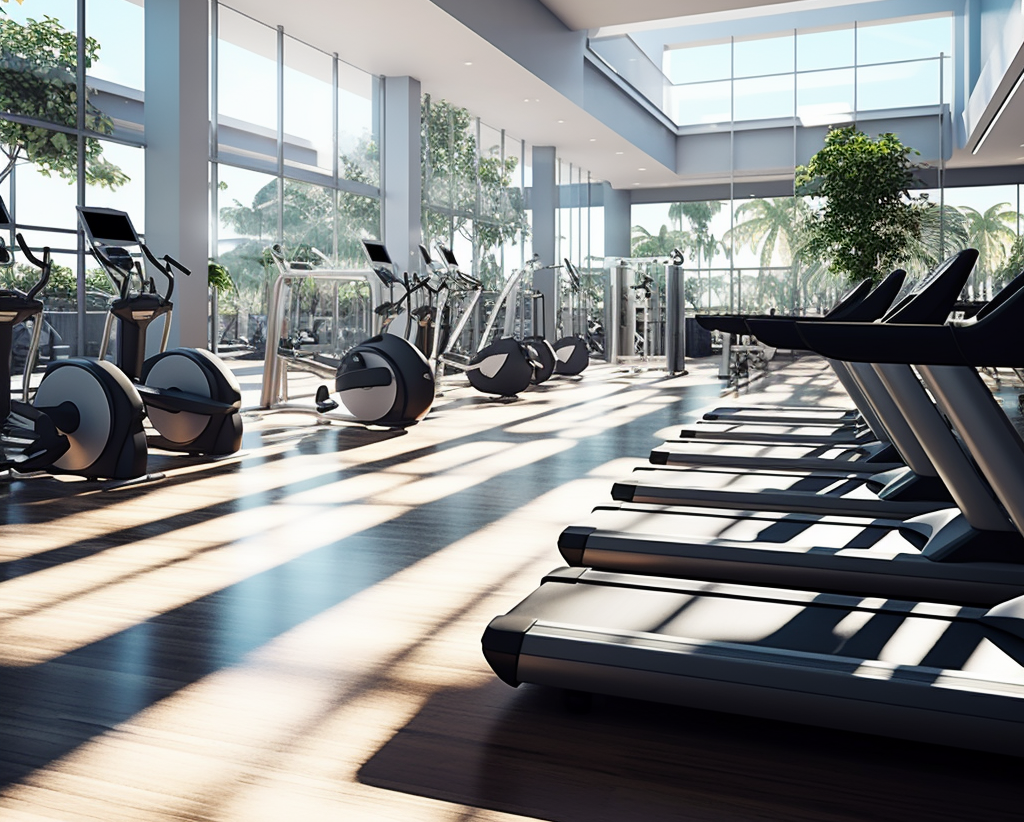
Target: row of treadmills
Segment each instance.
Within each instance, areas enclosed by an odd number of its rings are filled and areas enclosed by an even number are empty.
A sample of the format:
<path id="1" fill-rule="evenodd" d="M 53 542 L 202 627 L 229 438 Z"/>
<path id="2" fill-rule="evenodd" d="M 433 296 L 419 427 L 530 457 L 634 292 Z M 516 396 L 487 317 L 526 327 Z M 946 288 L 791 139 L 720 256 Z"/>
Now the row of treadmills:
<path id="1" fill-rule="evenodd" d="M 564 529 L 557 545 L 568 567 L 553 571 L 521 604 L 491 622 L 483 636 L 484 656 L 501 680 L 651 700 L 1024 756 L 1024 442 L 977 371 L 979 367 L 1020 366 L 1024 307 L 1024 274 L 969 319 L 948 319 L 978 256 L 968 249 L 943 263 L 893 306 L 905 275 L 896 271 L 875 288 L 863 282 L 822 319 L 721 317 L 716 327 L 752 334 L 769 345 L 815 351 L 828 359 L 857 409 L 738 407 L 719 408 L 653 450 L 650 461 L 613 486 L 613 501 L 596 507 L 587 520 Z"/>

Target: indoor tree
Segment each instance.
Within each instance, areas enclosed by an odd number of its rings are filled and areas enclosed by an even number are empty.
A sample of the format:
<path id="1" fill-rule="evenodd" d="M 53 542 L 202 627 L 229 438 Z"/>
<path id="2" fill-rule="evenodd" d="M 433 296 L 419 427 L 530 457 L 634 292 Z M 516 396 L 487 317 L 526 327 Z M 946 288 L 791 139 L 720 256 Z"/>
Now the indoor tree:
<path id="1" fill-rule="evenodd" d="M 827 260 L 831 270 L 852 283 L 868 278 L 878 281 L 892 269 L 906 264 L 910 250 L 921 237 L 921 216 L 926 201 L 910 197 L 909 190 L 916 185 L 910 156 L 917 153 L 889 132 L 873 139 L 852 127 L 830 130 L 825 139 L 825 145 L 803 166 L 796 169 L 796 194 L 821 198 L 818 207 L 809 211 L 802 222 L 805 240 L 801 250 L 803 255 Z"/>
<path id="2" fill-rule="evenodd" d="M 77 124 L 78 89 L 77 84 L 78 39 L 75 33 L 65 30 L 55 18 L 45 15 L 42 20 L 30 19 L 23 25 L 6 18 L 0 18 L 0 110 L 74 129 Z M 77 178 L 78 142 L 74 135 L 3 118 L 0 122 L 0 151 L 7 160 L 0 172 L 0 182 L 9 175 L 18 161 L 26 160 L 36 165 L 41 174 L 72 181 Z M 86 137 L 86 183 L 115 189 L 130 180 L 121 169 L 103 158 L 102 144 L 98 138 Z M 89 99 L 95 92 L 87 88 L 85 100 L 85 128 L 99 134 L 112 134 L 114 122 Z M 97 58 L 101 47 L 94 38 L 85 37 L 85 62 L 88 69 Z"/>

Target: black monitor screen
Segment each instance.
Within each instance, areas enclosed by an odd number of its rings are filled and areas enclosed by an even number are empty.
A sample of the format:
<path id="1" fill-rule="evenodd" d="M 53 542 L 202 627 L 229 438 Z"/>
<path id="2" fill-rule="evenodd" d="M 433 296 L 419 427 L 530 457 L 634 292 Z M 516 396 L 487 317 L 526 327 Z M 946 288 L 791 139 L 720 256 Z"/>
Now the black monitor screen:
<path id="1" fill-rule="evenodd" d="M 367 255 L 371 263 L 379 265 L 392 265 L 392 261 L 384 244 L 377 241 L 363 240 L 362 242 Z"/>
<path id="2" fill-rule="evenodd" d="M 452 251 L 443 245 L 438 245 L 438 249 L 444 258 L 447 265 L 454 267 L 458 267 L 458 263 Z"/>
<path id="3" fill-rule="evenodd" d="M 8 229 L 14 225 L 6 205 L 2 198 L 0 198 L 0 229 Z"/>
<path id="4" fill-rule="evenodd" d="M 107 245 L 121 246 L 135 244 L 140 242 L 130 219 L 126 213 L 111 209 L 80 208 L 79 212 L 86 232 L 91 241 Z"/>

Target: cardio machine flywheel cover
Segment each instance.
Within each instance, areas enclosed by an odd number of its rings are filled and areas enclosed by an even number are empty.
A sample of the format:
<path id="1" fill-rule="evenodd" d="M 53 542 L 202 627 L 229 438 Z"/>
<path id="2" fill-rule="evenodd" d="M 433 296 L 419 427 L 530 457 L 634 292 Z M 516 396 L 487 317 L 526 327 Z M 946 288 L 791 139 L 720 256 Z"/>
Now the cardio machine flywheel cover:
<path id="1" fill-rule="evenodd" d="M 190 355 L 191 351 L 174 349 L 154 359 L 146 373 L 144 385 L 158 389 L 174 389 L 206 398 L 216 399 L 206 365 Z M 162 437 L 173 443 L 184 445 L 190 443 L 202 434 L 210 422 L 209 415 L 183 411 L 171 412 L 152 406 L 147 406 L 147 414 L 152 424 Z"/>
<path id="2" fill-rule="evenodd" d="M 92 366 L 107 367 L 119 377 L 123 375 L 107 363 L 86 363 L 70 360 L 56 364 L 48 370 L 35 395 L 34 403 L 36 407 L 55 407 L 70 401 L 76 406 L 79 417 L 79 427 L 73 432 L 63 432 L 70 442 L 69 448 L 53 465 L 57 470 L 74 473 L 84 473 L 97 462 L 113 438 L 114 412 L 111 396 L 101 377 L 92 371 Z M 127 387 L 138 397 L 129 382 Z M 115 378 L 115 374 L 108 373 L 108 377 Z"/>

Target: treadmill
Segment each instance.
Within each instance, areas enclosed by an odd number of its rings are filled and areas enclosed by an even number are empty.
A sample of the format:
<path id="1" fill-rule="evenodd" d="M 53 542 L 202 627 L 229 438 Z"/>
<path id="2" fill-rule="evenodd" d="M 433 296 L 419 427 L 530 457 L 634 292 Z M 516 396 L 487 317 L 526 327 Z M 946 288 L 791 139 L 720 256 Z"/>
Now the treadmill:
<path id="1" fill-rule="evenodd" d="M 875 409 L 881 406 L 892 421 L 901 416 L 892 404 L 891 397 L 869 367 L 857 369 L 841 362 L 832 362 L 837 374 L 845 375 L 843 381 L 855 402 L 874 427 L 885 434 L 879 441 L 856 444 L 842 444 L 819 439 L 813 444 L 782 443 L 768 439 L 751 442 L 739 442 L 735 440 L 710 441 L 694 438 L 670 439 L 651 450 L 650 461 L 656 465 L 729 465 L 746 468 L 819 471 L 826 470 L 850 470 L 882 472 L 902 467 L 906 459 L 891 442 L 891 432 L 886 431 Z M 950 258 L 919 283 L 913 291 L 886 314 L 887 321 L 939 324 L 945 322 L 977 257 L 977 251 L 968 249 Z M 773 328 L 780 325 L 792 324 L 792 320 L 766 321 Z M 799 338 L 789 341 L 790 346 L 803 348 L 805 344 Z M 751 426 L 763 432 L 768 426 Z"/>
<path id="2" fill-rule="evenodd" d="M 848 421 L 833 425 L 798 421 L 790 423 L 698 420 L 695 424 L 685 426 L 679 433 L 682 439 L 737 440 L 747 442 L 776 442 L 810 444 L 838 443 L 863 444 L 887 440 L 886 431 L 878 426 L 878 420 L 871 412 L 871 394 L 865 399 L 861 393 L 871 391 L 863 383 L 856 370 L 852 371 L 841 363 L 832 363 L 834 370 L 864 415 L 864 421 Z M 936 281 L 965 283 L 978 257 L 977 250 L 967 249 L 947 259 L 924 279 L 912 293 L 882 317 L 883 322 L 944 323 L 955 304 L 959 291 L 952 296 L 935 286 Z M 875 316 L 863 318 L 846 317 L 847 321 L 876 320 L 889 305 L 883 305 Z M 762 319 L 764 324 L 791 323 L 792 318 Z M 804 347 L 798 341 L 780 347 Z M 934 301 L 929 312 L 925 307 L 930 301 Z M 746 326 L 758 337 L 749 321 Z M 775 344 L 772 340 L 759 337 L 769 344 Z"/>
<path id="3" fill-rule="evenodd" d="M 978 375 L 977 365 L 1005 365 L 1020 359 L 1010 342 L 1024 318 L 1024 290 L 1019 289 L 987 315 L 964 327 L 934 327 L 841 323 L 797 323 L 809 346 L 854 360 L 873 357 L 887 362 L 879 373 L 890 378 L 912 423 L 921 422 L 920 439 L 958 506 L 904 519 L 874 519 L 758 510 L 756 503 L 739 510 L 625 503 L 598 506 L 585 522 L 563 530 L 558 547 L 568 564 L 609 570 L 916 599 L 925 599 L 988 606 L 1024 592 L 1024 443 Z M 940 418 L 926 392 L 905 363 L 892 363 L 904 357 L 915 364 L 939 406 L 962 438 L 968 454 Z"/>
<path id="4" fill-rule="evenodd" d="M 908 517 L 949 506 L 953 498 L 928 453 L 896 405 L 920 405 L 914 415 L 918 427 L 937 426 L 944 429 L 946 424 L 917 385 L 919 379 L 905 366 L 886 370 L 886 366 L 871 365 L 880 382 L 883 375 L 897 382 L 896 392 L 888 391 L 893 400 L 893 415 L 881 406 L 877 410 L 908 467 L 882 473 L 829 471 L 810 472 L 778 469 L 770 471 L 726 467 L 668 467 L 642 466 L 635 469 L 632 476 L 615 483 L 612 494 L 615 501 L 712 506 L 738 508 L 752 505 L 760 510 L 809 511 L 863 516 Z M 801 348 L 806 346 L 796 329 L 796 321 L 772 319 L 748 322 L 773 345 L 787 334 L 797 339 Z M 1024 274 L 1014 279 L 967 322 L 972 325 L 986 317 L 1024 285 Z M 940 440 L 946 435 L 942 432 L 932 440 Z"/>
<path id="5" fill-rule="evenodd" d="M 849 409 L 813 408 L 805 405 L 779 406 L 722 406 L 704 413 L 703 420 L 726 422 L 794 423 L 819 424 L 836 426 L 860 422 L 863 418 L 858 408 Z M 906 273 L 901 268 L 890 273 L 874 290 L 870 279 L 863 280 L 847 292 L 830 311 L 820 318 L 824 321 L 871 321 L 881 317 L 893 304 L 905 281 Z M 739 335 L 751 333 L 745 321 L 759 315 L 698 315 L 695 320 L 706 330 Z M 836 373 L 842 382 L 844 376 L 840 368 Z"/>
<path id="6" fill-rule="evenodd" d="M 482 636 L 483 653 L 497 676 L 514 687 L 523 682 L 675 704 L 1020 756 L 1024 755 L 1024 596 L 986 609 L 934 603 L 851 596 L 603 572 L 589 569 L 560 569 L 545 577 L 539 588 L 507 614 L 493 619 Z"/>

